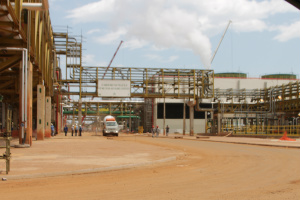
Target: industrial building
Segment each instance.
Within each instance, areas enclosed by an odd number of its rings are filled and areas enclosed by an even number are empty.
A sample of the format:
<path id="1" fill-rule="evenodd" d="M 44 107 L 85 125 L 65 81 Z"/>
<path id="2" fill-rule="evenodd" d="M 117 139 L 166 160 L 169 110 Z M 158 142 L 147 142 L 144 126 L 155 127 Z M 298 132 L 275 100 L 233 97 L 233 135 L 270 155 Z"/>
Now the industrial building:
<path id="1" fill-rule="evenodd" d="M 291 124 L 298 125 L 297 122 L 299 111 L 298 103 L 294 105 L 296 109 L 292 109 L 282 112 L 277 104 L 282 104 L 282 97 L 284 96 L 289 99 L 293 99 L 297 102 L 297 93 L 299 96 L 299 81 L 294 74 L 275 74 L 265 75 L 260 78 L 247 78 L 247 74 L 243 73 L 219 73 L 214 75 L 214 98 L 201 100 L 200 107 L 202 107 L 202 111 L 195 109 L 194 114 L 194 133 L 216 133 L 225 132 L 232 129 L 232 127 L 228 128 L 228 123 L 235 126 L 243 126 L 250 125 L 249 120 L 246 124 L 246 119 L 259 118 L 264 118 L 259 120 L 265 120 L 265 115 L 266 115 L 274 121 L 273 116 L 277 118 L 280 112 L 281 120 L 284 120 L 278 124 L 287 125 Z M 179 100 L 171 99 L 157 99 L 157 123 L 160 127 L 164 127 L 163 110 L 164 100 L 166 105 L 166 113 L 165 124 L 170 126 L 172 132 L 182 133 L 190 130 L 190 122 L 183 120 L 183 113 L 186 112 L 186 119 L 189 119 L 189 116 L 188 99 Z M 272 111 L 273 117 L 268 116 L 271 115 L 269 99 L 273 100 L 274 107 Z M 218 124 L 218 115 L 220 126 L 212 127 L 212 124 Z M 295 97 L 289 97 L 294 95 L 287 94 L 287 91 L 294 93 Z M 279 125 L 276 123 L 272 123 L 269 121 L 268 125 Z M 257 104 L 264 104 L 264 110 Z M 183 109 L 185 106 L 185 112 Z M 248 116 L 246 118 L 246 112 Z"/>
<path id="2" fill-rule="evenodd" d="M 59 133 L 64 125 L 81 124 L 88 130 L 97 130 L 102 118 L 108 114 L 116 116 L 124 127 L 128 126 L 129 130 L 148 132 L 153 125 L 160 125 L 162 132 L 167 124 L 171 127 L 171 131 L 185 134 L 206 133 L 218 134 L 227 131 L 232 131 L 236 134 L 257 134 L 282 133 L 281 129 L 290 130 L 289 134 L 298 135 L 300 131 L 296 127 L 300 110 L 299 101 L 299 83 L 296 75 L 267 75 L 260 78 L 248 78 L 242 73 L 225 73 L 215 74 L 213 70 L 189 69 L 139 68 L 94 67 L 82 65 L 82 42 L 66 32 L 53 32 L 47 0 L 26 1 L 18 0 L 1 0 L 0 9 L 0 77 L 1 81 L 0 86 L 0 128 L 2 132 L 19 138 L 19 143 L 32 145 L 33 138 L 40 140 L 50 136 L 50 130 L 51 122 L 56 127 L 55 133 Z M 66 61 L 62 65 L 60 59 Z"/>

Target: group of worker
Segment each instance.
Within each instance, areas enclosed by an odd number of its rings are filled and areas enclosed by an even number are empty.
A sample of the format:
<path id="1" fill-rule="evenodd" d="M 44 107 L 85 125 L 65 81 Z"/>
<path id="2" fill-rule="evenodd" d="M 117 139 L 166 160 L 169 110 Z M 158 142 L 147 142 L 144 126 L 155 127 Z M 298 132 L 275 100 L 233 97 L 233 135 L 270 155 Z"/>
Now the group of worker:
<path id="1" fill-rule="evenodd" d="M 80 124 L 79 127 L 76 123 L 75 127 L 73 124 L 71 128 L 72 134 L 73 137 L 74 133 L 75 130 L 75 135 L 76 137 L 79 130 L 79 136 L 82 136 L 82 130 L 83 130 Z M 64 128 L 65 136 L 67 136 L 68 128 L 66 124 Z"/>
<path id="2" fill-rule="evenodd" d="M 160 132 L 159 126 L 157 125 L 156 129 L 153 124 L 152 126 L 152 130 L 151 128 L 152 136 L 153 137 L 155 137 L 155 133 L 157 138 L 158 137 Z M 167 124 L 166 131 L 166 135 L 167 137 L 169 133 L 169 129 L 170 129 L 168 125 Z"/>

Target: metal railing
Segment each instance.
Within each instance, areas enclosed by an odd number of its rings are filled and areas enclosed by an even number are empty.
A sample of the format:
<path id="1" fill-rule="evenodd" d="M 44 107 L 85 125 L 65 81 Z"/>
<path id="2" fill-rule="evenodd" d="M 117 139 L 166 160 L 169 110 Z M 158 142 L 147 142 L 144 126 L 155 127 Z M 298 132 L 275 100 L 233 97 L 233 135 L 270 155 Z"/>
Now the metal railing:
<path id="1" fill-rule="evenodd" d="M 300 137 L 300 125 L 290 125 L 280 126 L 260 125 L 253 125 L 239 126 L 223 125 L 221 129 L 222 132 L 232 132 L 233 135 L 248 135 L 267 136 L 282 136 L 286 130 L 288 136 L 293 136 Z"/>

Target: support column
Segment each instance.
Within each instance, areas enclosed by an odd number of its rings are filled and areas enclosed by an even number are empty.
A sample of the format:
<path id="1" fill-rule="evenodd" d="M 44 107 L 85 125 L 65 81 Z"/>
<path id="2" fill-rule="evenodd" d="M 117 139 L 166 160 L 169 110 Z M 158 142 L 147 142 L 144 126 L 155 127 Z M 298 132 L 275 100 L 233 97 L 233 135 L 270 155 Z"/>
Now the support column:
<path id="1" fill-rule="evenodd" d="M 218 135 L 220 135 L 221 131 L 221 114 L 218 114 Z"/>
<path id="2" fill-rule="evenodd" d="M 190 113 L 189 111 L 190 117 L 190 136 L 193 136 L 194 134 L 194 110 L 195 102 L 193 101 L 189 101 L 188 103 L 189 109 Z"/>
<path id="3" fill-rule="evenodd" d="M 45 130 L 45 86 L 43 85 L 38 85 L 37 88 L 37 140 L 44 140 Z"/>
<path id="4" fill-rule="evenodd" d="M 2 117 L 2 121 L 0 123 L 1 123 L 0 130 L 1 131 L 5 132 L 6 128 L 5 124 L 6 126 L 5 121 L 6 117 L 5 116 L 5 112 L 6 108 L 5 103 L 2 102 L 1 105 L 2 103 L 2 114 L 1 112 Z"/>
<path id="5" fill-rule="evenodd" d="M 186 101 L 184 97 L 183 110 L 183 135 L 185 135 L 186 127 Z"/>
<path id="6" fill-rule="evenodd" d="M 205 111 L 205 134 L 207 134 L 207 111 Z"/>
<path id="7" fill-rule="evenodd" d="M 165 98 L 164 99 L 164 103 L 163 110 L 164 108 L 163 113 L 163 119 L 164 117 L 163 122 L 163 134 L 165 137 L 166 133 L 166 128 L 165 124 L 166 114 Z"/>
<path id="8" fill-rule="evenodd" d="M 23 129 L 23 120 L 22 120 L 24 116 L 23 110 L 24 102 L 24 98 L 23 100 L 24 93 L 23 88 L 24 82 L 22 74 L 23 73 L 25 72 L 22 69 L 22 65 L 20 62 L 19 72 L 20 76 L 19 74 L 19 108 L 18 110 L 20 114 L 19 115 L 19 123 L 18 125 L 19 129 L 18 134 L 19 140 L 19 144 L 22 144 L 22 140 L 24 132 Z"/>
<path id="9" fill-rule="evenodd" d="M 72 118 L 72 125 L 71 123 L 72 126 L 75 125 L 75 107 L 72 107 L 73 111 L 72 109 L 73 113 Z"/>
<path id="10" fill-rule="evenodd" d="M 27 81 L 27 127 L 26 134 L 25 143 L 30 145 L 31 147 L 32 143 L 32 123 L 33 125 L 32 116 L 32 100 L 33 92 L 32 88 L 33 66 L 31 62 L 28 64 Z"/>
<path id="11" fill-rule="evenodd" d="M 157 100 L 155 99 L 153 99 L 153 126 L 156 127 L 157 125 Z"/>
<path id="12" fill-rule="evenodd" d="M 18 123 L 19 116 L 19 112 L 17 107 L 14 107 L 13 110 L 13 120 L 12 118 L 13 122 L 13 126 L 12 137 L 13 137 L 17 138 L 19 135 L 19 131 L 18 133 L 19 129 L 19 121 Z"/>
<path id="13" fill-rule="evenodd" d="M 51 98 L 50 96 L 46 96 L 45 107 L 45 137 L 51 137 L 51 117 L 52 111 Z"/>
<path id="14" fill-rule="evenodd" d="M 78 104 L 78 126 L 82 124 L 82 99 L 79 99 Z"/>
<path id="15" fill-rule="evenodd" d="M 61 116 L 61 112 L 58 112 L 58 120 L 56 124 L 58 125 L 54 128 L 56 129 L 56 134 L 59 134 L 61 131 L 62 120 Z M 60 107 L 59 105 L 59 110 L 61 110 Z"/>
<path id="16" fill-rule="evenodd" d="M 132 120 L 131 118 L 132 114 L 131 116 L 132 109 L 132 105 L 129 105 L 130 109 L 129 122 L 129 133 L 132 133 Z"/>

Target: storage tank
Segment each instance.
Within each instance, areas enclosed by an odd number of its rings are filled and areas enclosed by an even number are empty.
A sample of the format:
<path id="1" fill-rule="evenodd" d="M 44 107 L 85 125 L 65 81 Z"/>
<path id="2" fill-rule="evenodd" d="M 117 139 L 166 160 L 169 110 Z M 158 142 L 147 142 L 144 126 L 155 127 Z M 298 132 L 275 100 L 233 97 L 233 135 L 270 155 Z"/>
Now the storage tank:
<path id="1" fill-rule="evenodd" d="M 215 72 L 214 77 L 223 77 L 238 78 L 247 78 L 247 74 L 246 73 L 232 72 L 229 72 L 225 73 L 216 73 Z"/>
<path id="2" fill-rule="evenodd" d="M 264 75 L 260 77 L 263 79 L 269 79 L 267 78 L 274 79 L 295 79 L 297 78 L 295 74 L 267 74 L 269 75 Z"/>

